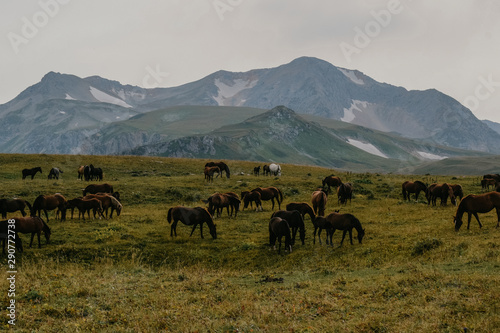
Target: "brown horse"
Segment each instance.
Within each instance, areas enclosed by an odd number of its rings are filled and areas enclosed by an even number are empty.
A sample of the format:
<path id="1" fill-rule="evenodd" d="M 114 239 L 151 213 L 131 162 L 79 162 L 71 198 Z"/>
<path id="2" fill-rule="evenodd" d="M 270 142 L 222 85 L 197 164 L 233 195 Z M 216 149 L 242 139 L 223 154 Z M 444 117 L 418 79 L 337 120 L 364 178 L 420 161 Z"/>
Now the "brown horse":
<path id="1" fill-rule="evenodd" d="M 222 178 L 222 174 L 223 170 L 226 174 L 226 176 L 229 180 L 230 176 L 230 172 L 229 168 L 226 163 L 225 163 L 221 161 L 219 162 L 209 162 L 205 164 L 205 168 L 207 167 L 211 167 L 215 166 L 219 167 L 220 172 L 219 173 L 218 178 L 219 174 Z"/>
<path id="2" fill-rule="evenodd" d="M 362 240 L 365 234 L 365 229 L 363 229 L 359 220 L 351 214 L 342 214 L 334 212 L 326 216 L 326 220 L 330 223 L 331 227 L 330 231 L 327 231 L 327 238 L 329 235 L 330 241 L 330 245 L 333 245 L 332 241 L 332 237 L 336 229 L 337 230 L 342 230 L 343 234 L 340 246 L 342 246 L 344 240 L 347 232 L 349 232 L 350 242 L 353 246 L 352 234 L 352 230 L 354 227 L 357 231 L 357 237 L 360 244 L 362 243 Z"/>
<path id="3" fill-rule="evenodd" d="M 102 183 L 104 184 L 93 184 L 86 186 L 86 187 L 83 191 L 83 196 L 86 196 L 87 194 L 106 193 L 113 193 L 113 186 L 107 183 Z"/>
<path id="4" fill-rule="evenodd" d="M 497 181 L 498 182 L 500 182 L 500 174 L 485 174 L 484 176 L 483 174 L 483 179 L 493 179 Z"/>
<path id="5" fill-rule="evenodd" d="M 498 184 L 498 183 L 495 179 L 491 178 L 485 178 L 481 180 L 481 185 L 483 190 L 489 190 L 490 186 L 494 188 L 496 188 Z"/>
<path id="6" fill-rule="evenodd" d="M 171 227 L 171 237 L 175 234 L 177 237 L 176 229 L 178 221 L 180 221 L 186 225 L 193 226 L 190 236 L 192 236 L 197 225 L 200 225 L 200 231 L 202 240 L 203 238 L 203 223 L 207 223 L 211 235 L 213 239 L 217 238 L 216 230 L 216 226 L 213 221 L 211 216 L 207 209 L 200 207 L 191 208 L 179 206 L 168 209 L 167 219 L 170 225 L 173 220 Z"/>
<path id="7" fill-rule="evenodd" d="M 213 217 L 216 211 L 217 213 L 217 217 L 220 217 L 223 210 L 225 207 L 227 210 L 228 216 L 232 216 L 234 210 L 234 217 L 236 218 L 241 202 L 236 193 L 232 192 L 227 193 L 215 193 L 206 200 L 202 201 L 209 204 L 208 210 Z M 230 213 L 229 208 L 232 208 Z"/>
<path id="8" fill-rule="evenodd" d="M 455 226 L 455 230 L 458 231 L 463 223 L 462 218 L 464 213 L 467 212 L 468 214 L 468 222 L 467 229 L 469 229 L 472 215 L 475 217 L 478 222 L 480 228 L 482 228 L 482 224 L 479 220 L 477 213 L 486 213 L 490 211 L 494 208 L 496 209 L 497 219 L 497 223 L 496 227 L 498 228 L 500 223 L 500 192 L 489 192 L 483 194 L 473 195 L 475 194 L 470 194 L 463 198 L 458 206 L 454 219 Z"/>
<path id="9" fill-rule="evenodd" d="M 453 193 L 455 197 L 455 198 L 459 198 L 461 201 L 464 196 L 464 194 L 462 186 L 459 184 L 450 184 L 451 188 L 452 186 Z"/>
<path id="10" fill-rule="evenodd" d="M 79 219 L 81 215 L 83 220 L 85 220 L 85 213 L 87 212 L 89 219 L 90 217 L 90 211 L 93 210 L 93 218 L 96 219 L 96 211 L 100 217 L 104 217 L 103 214 L 103 209 L 102 204 L 100 200 L 96 198 L 73 198 L 75 199 L 68 200 L 68 204 L 67 208 L 78 208 L 79 212 Z M 73 219 L 73 214 L 72 217 Z"/>
<path id="11" fill-rule="evenodd" d="M 340 177 L 332 175 L 325 177 L 322 182 L 322 187 L 325 188 L 325 186 L 329 186 L 328 187 L 327 191 L 329 192 L 331 189 L 331 187 L 335 187 L 336 188 L 342 184 Z"/>
<path id="12" fill-rule="evenodd" d="M 337 188 L 338 203 L 341 205 L 343 204 L 346 205 L 348 199 L 350 203 L 351 202 L 353 190 L 353 185 L 350 183 L 341 183 Z"/>
<path id="13" fill-rule="evenodd" d="M 32 245 L 35 234 L 37 234 L 38 242 L 38 247 L 41 248 L 41 244 L 40 239 L 41 232 L 45 232 L 44 233 L 47 245 L 50 241 L 51 231 L 47 224 L 39 217 L 15 217 L 15 228 L 16 232 L 21 233 L 31 233 L 30 248 Z"/>
<path id="14" fill-rule="evenodd" d="M 297 203 L 298 202 L 293 202 L 286 205 L 286 209 L 287 211 L 291 211 L 296 210 L 300 212 L 303 218 L 304 218 L 307 213 L 310 217 L 313 224 L 316 217 L 312 207 L 307 203 L 303 202 Z"/>
<path id="15" fill-rule="evenodd" d="M 64 221 L 66 216 L 67 200 L 60 194 L 58 193 L 54 195 L 39 195 L 35 200 L 31 209 L 31 216 L 36 216 L 38 212 L 38 216 L 39 218 L 42 210 L 44 211 L 48 223 L 48 215 L 47 210 L 53 210 L 57 208 L 61 213 L 61 221 Z"/>
<path id="16" fill-rule="evenodd" d="M 214 166 L 208 167 L 206 166 L 204 170 L 205 181 L 212 183 L 213 181 L 214 175 L 216 172 L 219 176 L 221 172 L 219 167 L 218 166 Z"/>
<path id="17" fill-rule="evenodd" d="M 0 199 L 0 211 L 2 218 L 6 218 L 7 217 L 7 213 L 10 212 L 20 211 L 23 217 L 26 216 L 25 207 L 27 206 L 31 211 L 31 205 L 26 201 L 22 199 Z"/>
<path id="18" fill-rule="evenodd" d="M 437 198 L 441 198 L 441 205 L 446 207 L 448 198 L 450 198 L 451 203 L 456 206 L 456 201 L 453 189 L 448 183 L 444 183 L 442 184 L 433 184 L 428 187 L 428 200 L 430 200 L 428 204 L 432 203 L 435 207 Z"/>
<path id="19" fill-rule="evenodd" d="M 317 216 L 315 220 L 313 222 L 314 229 L 313 236 L 313 244 L 315 244 L 316 233 L 317 233 L 320 245 L 322 244 L 320 235 L 323 229 L 326 229 L 327 231 L 326 243 L 328 246 L 329 242 L 329 237 L 328 239 L 329 232 L 332 228 L 332 227 L 329 221 L 323 216 Z"/>
<path id="20" fill-rule="evenodd" d="M 413 182 L 409 181 L 405 181 L 402 185 L 402 190 L 403 200 L 406 201 L 406 200 L 410 201 L 410 194 L 413 193 L 415 194 L 415 201 L 418 202 L 418 197 L 420 193 L 420 192 L 427 193 L 427 187 L 423 182 L 416 180 L 418 181 Z"/>
<path id="21" fill-rule="evenodd" d="M 263 211 L 260 192 L 256 191 L 242 191 L 241 194 L 242 199 L 244 203 L 244 206 L 242 210 L 243 210 L 248 207 L 249 203 L 253 208 L 252 203 L 255 202 L 256 206 L 256 211 Z"/>
<path id="22" fill-rule="evenodd" d="M 281 202 L 283 201 L 283 195 L 280 189 L 279 189 L 275 187 L 269 187 L 263 188 L 259 187 L 254 189 L 250 192 L 259 192 L 261 196 L 261 200 L 266 201 L 271 200 L 272 204 L 272 210 L 274 210 L 274 198 L 278 204 L 278 209 L 280 209 Z"/>
<path id="23" fill-rule="evenodd" d="M 83 165 L 79 167 L 78 170 L 78 178 L 79 180 L 83 180 L 84 178 L 84 171 L 86 166 Z"/>
<path id="24" fill-rule="evenodd" d="M 289 225 L 287 221 L 279 217 L 273 217 L 269 223 L 269 242 L 271 247 L 275 248 L 276 239 L 278 239 L 279 246 L 278 251 L 279 254 L 281 250 L 282 238 L 285 237 L 285 251 L 289 250 L 289 252 L 292 252 L 292 247 L 291 234 Z"/>
<path id="25" fill-rule="evenodd" d="M 294 210 L 292 211 L 288 211 L 279 210 L 272 214 L 271 218 L 279 217 L 287 221 L 289 226 L 292 231 L 292 238 L 291 245 L 294 245 L 297 232 L 299 229 L 299 235 L 303 246 L 305 243 L 305 227 L 303 218 L 299 211 Z"/>
<path id="26" fill-rule="evenodd" d="M 327 194 L 325 191 L 321 190 L 317 190 L 312 193 L 311 200 L 313 207 L 314 213 L 318 216 L 324 216 L 325 211 L 327 202 Z"/>
<path id="27" fill-rule="evenodd" d="M 122 210 L 122 204 L 112 195 L 108 193 L 97 193 L 95 194 L 89 194 L 84 197 L 84 199 L 89 199 L 93 198 L 97 199 L 101 202 L 102 206 L 102 209 L 105 213 L 106 218 L 108 218 L 108 209 L 112 208 L 109 217 L 110 218 L 112 218 L 112 215 L 115 210 L 118 217 L 119 216 Z"/>

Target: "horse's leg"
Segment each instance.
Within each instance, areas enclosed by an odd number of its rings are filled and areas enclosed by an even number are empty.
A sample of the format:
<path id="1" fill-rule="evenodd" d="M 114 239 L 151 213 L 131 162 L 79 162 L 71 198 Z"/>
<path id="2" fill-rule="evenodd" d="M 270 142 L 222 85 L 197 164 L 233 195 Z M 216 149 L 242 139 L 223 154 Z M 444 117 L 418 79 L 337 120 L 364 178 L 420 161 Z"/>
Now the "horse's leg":
<path id="1" fill-rule="evenodd" d="M 292 245 L 295 245 L 296 234 L 298 229 L 298 227 L 292 227 Z"/>
<path id="2" fill-rule="evenodd" d="M 200 234 L 202 239 L 204 239 L 203 234 L 203 223 L 204 222 L 200 223 Z M 195 226 L 196 228 L 196 225 Z M 193 229 L 194 231 L 194 228 Z"/>
<path id="3" fill-rule="evenodd" d="M 480 222 L 478 217 L 477 212 L 474 212 L 472 213 L 478 222 L 480 228 L 482 228 L 482 224 Z M 468 228 L 469 230 L 470 219 L 471 221 L 470 212 L 469 215 L 469 219 Z"/>
<path id="4" fill-rule="evenodd" d="M 175 220 L 175 218 L 171 226 L 171 237 L 173 237 L 174 233 L 176 237 L 177 236 L 176 231 L 176 226 L 178 222 L 178 220 Z"/>
<path id="5" fill-rule="evenodd" d="M 350 240 L 351 245 L 353 245 L 352 233 L 352 229 L 350 229 L 348 230 L 349 234 Z"/>
<path id="6" fill-rule="evenodd" d="M 38 231 L 37 233 L 38 243 L 38 247 L 41 248 L 41 244 L 40 239 L 41 231 Z"/>
<path id="7" fill-rule="evenodd" d="M 49 221 L 48 217 L 48 213 L 46 209 L 44 209 L 44 212 L 46 217 L 47 223 Z"/>
<path id="8" fill-rule="evenodd" d="M 344 230 L 343 233 L 342 239 L 340 245 L 341 247 L 342 245 L 344 240 L 347 233 L 347 230 Z"/>
<path id="9" fill-rule="evenodd" d="M 35 234 L 35 232 L 32 232 L 31 235 L 30 247 L 31 249 L 33 241 Z"/>
<path id="10" fill-rule="evenodd" d="M 500 208 L 498 207 L 496 208 L 497 218 L 497 224 L 496 228 L 499 228 L 500 224 Z"/>
<path id="11" fill-rule="evenodd" d="M 313 244 L 315 244 L 315 239 L 318 227 L 317 229 L 316 225 L 314 228 L 313 237 Z"/>
<path id="12" fill-rule="evenodd" d="M 274 212 L 274 207 L 275 203 L 274 202 L 274 198 L 271 198 L 272 204 L 272 209 Z"/>
<path id="13" fill-rule="evenodd" d="M 27 216 L 26 215 L 26 211 L 25 213 L 24 209 L 21 209 L 20 211 L 23 217 Z"/>
<path id="14" fill-rule="evenodd" d="M 195 224 L 192 229 L 191 234 L 190 232 L 190 237 L 191 237 L 195 230 L 197 225 Z M 201 225 L 200 226 L 201 228 Z"/>

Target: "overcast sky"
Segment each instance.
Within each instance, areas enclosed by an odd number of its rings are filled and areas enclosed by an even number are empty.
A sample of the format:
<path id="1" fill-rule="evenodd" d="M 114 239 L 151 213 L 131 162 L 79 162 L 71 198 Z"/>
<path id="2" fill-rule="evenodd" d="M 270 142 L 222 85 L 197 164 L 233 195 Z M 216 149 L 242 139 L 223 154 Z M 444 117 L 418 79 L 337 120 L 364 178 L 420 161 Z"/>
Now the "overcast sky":
<path id="1" fill-rule="evenodd" d="M 38 82 L 49 70 L 83 77 L 97 75 L 127 84 L 149 87 L 170 87 L 197 80 L 220 69 L 235 71 L 275 67 L 301 56 L 314 56 L 341 67 L 358 70 L 379 81 L 418 90 L 435 88 L 453 97 L 470 108 L 479 119 L 500 120 L 500 0 L 354 0 L 348 1 L 300 0 L 106 0 L 50 0 L 28 1 L 4 0 L 0 6 L 0 45 L 1 51 L 0 74 L 0 104 L 9 101 L 26 88 Z"/>

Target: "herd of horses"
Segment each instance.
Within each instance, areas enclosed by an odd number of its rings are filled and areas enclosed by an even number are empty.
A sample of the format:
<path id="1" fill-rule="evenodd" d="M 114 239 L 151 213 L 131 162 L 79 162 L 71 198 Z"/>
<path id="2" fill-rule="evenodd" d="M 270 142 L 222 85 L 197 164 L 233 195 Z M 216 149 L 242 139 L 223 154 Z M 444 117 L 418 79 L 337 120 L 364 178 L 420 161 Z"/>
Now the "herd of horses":
<path id="1" fill-rule="evenodd" d="M 41 233 L 44 233 L 47 243 L 50 242 L 51 229 L 48 225 L 49 218 L 48 211 L 56 210 L 56 218 L 60 217 L 61 221 L 65 221 L 67 211 L 71 210 L 71 218 L 73 218 L 75 208 L 78 209 L 79 214 L 78 218 L 85 220 L 85 213 L 90 220 L 92 211 L 92 218 L 112 218 L 115 211 L 116 215 L 120 215 L 123 206 L 120 202 L 120 196 L 119 192 L 114 192 L 113 187 L 106 183 L 102 184 L 91 184 L 85 187 L 82 191 L 83 196 L 68 200 L 62 194 L 58 193 L 51 195 L 38 195 L 31 205 L 29 201 L 20 198 L 6 199 L 0 199 L 0 212 L 3 219 L 7 219 L 7 213 L 14 213 L 19 211 L 22 216 L 0 221 L 0 238 L 3 239 L 3 253 L 5 253 L 5 242 L 8 232 L 8 221 L 13 220 L 15 225 L 15 232 L 16 248 L 21 252 L 23 251 L 22 242 L 16 233 L 31 233 L 31 238 L 30 247 L 32 246 L 34 235 L 38 235 L 38 247 L 41 248 L 40 237 Z M 79 172 L 79 179 L 92 180 L 97 180 L 102 179 L 102 169 L 91 166 L 80 167 Z M 42 173 L 41 167 L 34 167 L 36 168 L 22 170 L 23 180 L 30 175 L 32 180 L 38 172 Z M 52 168 L 49 173 L 48 179 L 59 179 L 59 175 L 64 172 L 57 168 Z M 46 217 L 44 221 L 42 217 L 42 211 Z"/>

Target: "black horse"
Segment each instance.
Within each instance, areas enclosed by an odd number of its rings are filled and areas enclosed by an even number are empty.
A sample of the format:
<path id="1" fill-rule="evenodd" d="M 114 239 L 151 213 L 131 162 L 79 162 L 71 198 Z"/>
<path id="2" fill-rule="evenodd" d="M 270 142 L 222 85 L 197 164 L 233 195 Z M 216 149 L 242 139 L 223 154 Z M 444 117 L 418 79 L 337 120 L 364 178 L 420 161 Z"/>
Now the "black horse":
<path id="1" fill-rule="evenodd" d="M 226 174 L 226 176 L 229 180 L 230 176 L 230 171 L 228 165 L 221 161 L 219 162 L 209 162 L 205 164 L 205 168 L 207 167 L 211 167 L 215 166 L 219 167 L 219 168 L 221 172 L 220 174 L 222 178 L 222 174 L 223 170 Z M 216 177 L 218 177 L 217 175 Z"/>
<path id="2" fill-rule="evenodd" d="M 40 172 L 42 175 L 42 171 L 41 167 L 34 167 L 36 168 L 27 169 L 23 169 L 22 172 L 22 179 L 24 179 L 28 176 L 32 176 L 31 177 L 32 180 L 36 174 L 36 173 Z"/>
<path id="3" fill-rule="evenodd" d="M 95 179 L 96 180 L 102 181 L 103 177 L 103 172 L 101 168 L 97 168 L 92 165 L 94 164 L 92 164 L 84 166 L 84 177 L 85 181 L 91 181 Z"/>

